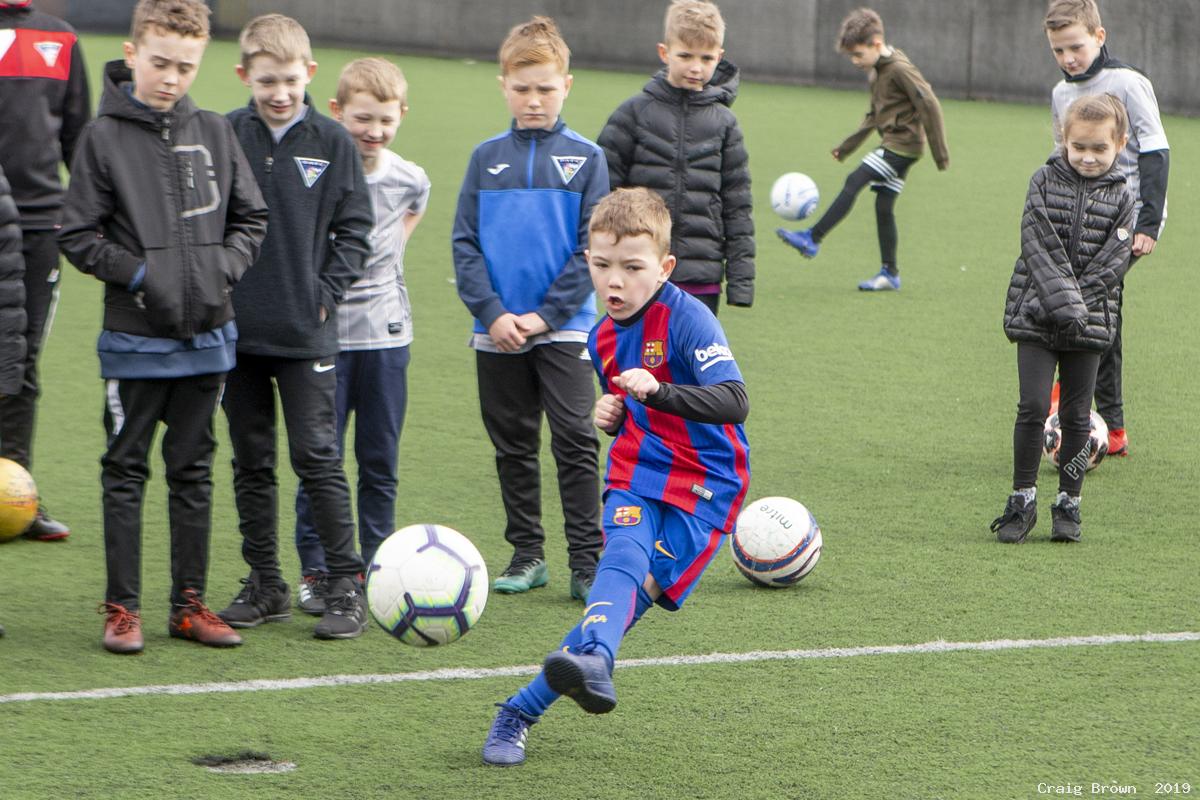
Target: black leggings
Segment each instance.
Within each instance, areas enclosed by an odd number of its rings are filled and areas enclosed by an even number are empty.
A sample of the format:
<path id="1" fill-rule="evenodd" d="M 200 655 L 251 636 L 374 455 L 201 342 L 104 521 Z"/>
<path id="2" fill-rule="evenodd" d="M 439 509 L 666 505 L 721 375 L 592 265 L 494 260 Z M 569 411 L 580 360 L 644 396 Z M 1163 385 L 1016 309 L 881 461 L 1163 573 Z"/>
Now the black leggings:
<path id="1" fill-rule="evenodd" d="M 1059 412 L 1062 434 L 1059 464 L 1059 491 L 1075 497 L 1080 494 L 1088 454 L 1082 453 L 1088 444 L 1090 429 L 1090 413 L 1100 353 L 1083 351 L 1056 351 L 1032 343 L 1018 343 L 1017 353 L 1020 393 L 1013 439 L 1014 457 L 1013 489 L 1022 489 L 1036 486 L 1042 450 L 1044 425 L 1049 412 L 1050 396 L 1057 366 L 1061 383 Z"/>
<path id="2" fill-rule="evenodd" d="M 871 182 L 880 180 L 880 174 L 863 162 L 848 175 L 842 190 L 812 229 L 813 240 L 820 243 L 836 225 L 850 212 L 860 191 Z M 894 208 L 898 194 L 890 189 L 881 187 L 872 187 L 876 194 L 875 208 L 881 263 L 892 274 L 898 274 L 896 259 L 898 235 L 894 212 Z M 902 179 L 915 159 L 908 159 L 889 152 L 884 157 Z"/>

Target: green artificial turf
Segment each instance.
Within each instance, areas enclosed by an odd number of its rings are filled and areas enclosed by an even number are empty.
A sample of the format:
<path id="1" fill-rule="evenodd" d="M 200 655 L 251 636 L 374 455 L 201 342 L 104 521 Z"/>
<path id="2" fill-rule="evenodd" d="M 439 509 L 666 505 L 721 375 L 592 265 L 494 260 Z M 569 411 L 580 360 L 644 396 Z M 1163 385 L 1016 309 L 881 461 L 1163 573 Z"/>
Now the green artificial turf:
<path id="1" fill-rule="evenodd" d="M 865 296 L 854 286 L 879 268 L 869 195 L 807 262 L 775 240 L 767 193 L 775 175 L 798 169 L 817 180 L 826 206 L 853 164 L 835 164 L 828 150 L 857 125 L 868 99 L 861 93 L 743 83 L 736 106 L 752 161 L 758 240 L 756 303 L 720 315 L 749 387 L 752 496 L 787 495 L 806 503 L 822 526 L 826 547 L 815 572 L 790 591 L 756 590 L 721 553 L 682 613 L 651 612 L 626 639 L 621 658 L 1200 630 L 1200 554 L 1195 540 L 1197 347 L 1194 247 L 1199 227 L 1200 120 L 1167 118 L 1172 154 L 1170 220 L 1160 248 L 1131 272 L 1125 306 L 1126 401 L 1132 456 L 1105 461 L 1084 483 L 1082 544 L 1050 545 L 1047 518 L 1024 546 L 998 546 L 987 529 L 1010 489 L 1012 425 L 1017 396 L 1015 351 L 999 327 L 1028 177 L 1050 151 L 1049 114 L 1045 107 L 946 101 L 944 105 L 952 163 L 944 174 L 922 159 L 897 205 L 903 291 Z M 530 732 L 529 763 L 512 771 L 483 768 L 478 755 L 494 709 L 527 678 L 511 676 L 223 694 L 0 703 L 0 798 L 334 797 L 455 798 L 1035 798 L 1041 785 L 1131 785 L 1152 796 L 1157 782 L 1187 782 L 1200 793 L 1197 642 L 638 667 L 617 670 L 618 710 L 590 719 L 565 701 Z M 99 479 L 103 394 L 94 349 L 101 313 L 100 284 L 65 264 L 61 303 L 42 363 L 44 380 L 34 472 L 50 510 L 73 528 L 66 544 L 15 542 L 0 546 L 0 699 L 18 693 L 536 665 L 576 620 L 548 442 L 542 442 L 551 584 L 526 596 L 492 595 L 478 627 L 452 646 L 427 650 L 405 647 L 375 628 L 351 643 L 313 641 L 310 616 L 245 632 L 245 646 L 225 652 L 168 639 L 166 490 L 157 454 L 145 505 L 143 610 L 147 643 L 143 656 L 118 658 L 100 649 L 104 572 Z M 495 575 L 508 561 L 493 459 L 479 416 L 467 313 L 455 295 L 449 238 L 459 182 L 472 146 L 508 125 L 492 64 L 390 55 L 406 70 L 411 108 L 394 148 L 427 170 L 434 185 L 430 208 L 405 255 L 415 323 L 408 417 L 401 445 L 397 525 L 428 521 L 451 525 L 475 541 Z M 219 413 L 209 603 L 221 609 L 244 577 L 223 418 Z M 644 75 L 579 70 L 563 116 L 574 129 L 594 139 L 611 109 L 645 83 Z M 192 94 L 203 107 L 227 110 L 246 102 L 232 43 L 211 44 Z M 247 750 L 297 763 L 282 775 L 214 775 L 190 759 Z M 323 108 L 351 51 L 320 50 L 312 97 Z M 280 469 L 285 574 L 299 573 L 290 538 L 293 474 Z M 95 90 L 102 61 L 119 55 L 119 38 L 84 35 Z M 1050 467 L 1042 471 L 1043 492 L 1055 489 Z"/>

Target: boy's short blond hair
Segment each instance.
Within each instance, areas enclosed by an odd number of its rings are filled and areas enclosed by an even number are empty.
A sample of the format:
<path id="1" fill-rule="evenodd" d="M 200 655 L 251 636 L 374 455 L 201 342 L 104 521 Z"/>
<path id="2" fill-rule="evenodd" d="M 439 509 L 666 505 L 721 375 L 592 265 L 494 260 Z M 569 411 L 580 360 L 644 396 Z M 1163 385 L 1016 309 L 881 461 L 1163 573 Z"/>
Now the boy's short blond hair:
<path id="1" fill-rule="evenodd" d="M 267 55 L 282 63 L 288 63 L 299 60 L 307 64 L 312 62 L 311 43 L 305 30 L 295 19 L 279 14 L 268 14 L 251 19 L 242 30 L 239 37 L 242 67 L 248 70 L 254 57 L 261 55 Z"/>
<path id="2" fill-rule="evenodd" d="M 569 70 L 570 51 L 553 18 L 538 15 L 512 28 L 499 48 L 498 59 L 502 74 L 526 67 L 553 63 L 561 74 L 566 75 Z"/>
<path id="3" fill-rule="evenodd" d="M 618 243 L 622 238 L 646 235 L 651 238 L 660 257 L 668 255 L 671 233 L 671 217 L 665 202 L 658 193 L 643 187 L 630 188 L 618 188 L 599 201 L 593 209 L 589 225 L 589 239 L 597 233 L 610 233 Z"/>
<path id="4" fill-rule="evenodd" d="M 664 21 L 664 41 L 668 44 L 675 42 L 694 48 L 721 48 L 724 42 L 725 30 L 725 23 L 717 5 L 706 0 L 675 0 L 667 9 Z"/>
<path id="5" fill-rule="evenodd" d="M 1078 121 L 1100 123 L 1110 120 L 1114 122 L 1118 140 L 1127 134 L 1129 124 L 1127 110 L 1122 101 L 1113 94 L 1105 93 L 1081 96 L 1071 103 L 1065 111 L 1062 124 L 1064 151 L 1066 147 L 1066 138 L 1072 123 Z"/>
<path id="6" fill-rule="evenodd" d="M 386 59 L 374 57 L 356 59 L 347 64 L 340 74 L 336 92 L 336 99 L 339 105 L 345 106 L 355 93 L 362 92 L 369 94 L 382 103 L 398 100 L 402 109 L 407 107 L 407 82 L 400 68 Z"/>
<path id="7" fill-rule="evenodd" d="M 133 11 L 131 26 L 131 41 L 136 44 L 150 27 L 161 31 L 206 40 L 210 37 L 209 16 L 212 10 L 201 0 L 139 0 Z"/>
<path id="8" fill-rule="evenodd" d="M 1089 34 L 1095 34 L 1102 24 L 1100 14 L 1095 0 L 1050 0 L 1044 20 L 1044 26 L 1047 31 L 1057 31 L 1075 24 L 1083 25 Z"/>
<path id="9" fill-rule="evenodd" d="M 872 9 L 863 7 L 853 10 L 843 19 L 839 30 L 837 48 L 839 52 L 846 52 L 854 47 L 869 44 L 877 37 L 884 39 L 884 26 L 880 15 Z"/>

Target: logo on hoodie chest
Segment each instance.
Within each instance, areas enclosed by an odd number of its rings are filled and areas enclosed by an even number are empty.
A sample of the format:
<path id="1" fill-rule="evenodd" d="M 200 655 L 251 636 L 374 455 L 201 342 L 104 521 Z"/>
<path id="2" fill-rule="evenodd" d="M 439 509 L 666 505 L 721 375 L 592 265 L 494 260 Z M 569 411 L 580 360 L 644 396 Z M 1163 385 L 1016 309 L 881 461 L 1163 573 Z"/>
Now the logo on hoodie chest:
<path id="1" fill-rule="evenodd" d="M 312 188 L 318 181 L 329 166 L 331 162 L 326 160 L 296 156 L 294 160 L 297 165 L 306 188 Z"/>
<path id="2" fill-rule="evenodd" d="M 565 186 L 569 184 L 571 180 L 579 171 L 587 161 L 587 157 L 581 156 L 556 156 L 552 155 L 551 158 Z"/>

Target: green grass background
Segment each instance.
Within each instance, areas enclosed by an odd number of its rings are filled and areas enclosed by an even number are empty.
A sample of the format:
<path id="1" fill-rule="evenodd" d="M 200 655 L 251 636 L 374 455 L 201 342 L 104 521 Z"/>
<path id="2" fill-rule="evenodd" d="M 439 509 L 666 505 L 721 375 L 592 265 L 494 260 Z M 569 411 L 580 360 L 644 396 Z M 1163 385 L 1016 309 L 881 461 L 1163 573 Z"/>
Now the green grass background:
<path id="1" fill-rule="evenodd" d="M 794 590 L 753 589 L 721 555 L 681 614 L 651 613 L 626 640 L 621 657 L 1200 630 L 1196 537 L 1197 284 L 1194 276 L 1200 120 L 1167 118 L 1172 150 L 1170 221 L 1161 247 L 1131 273 L 1126 306 L 1126 398 L 1132 457 L 1104 462 L 1085 482 L 1081 546 L 1051 546 L 1046 521 L 1024 547 L 1001 547 L 986 532 L 1009 487 L 1016 356 L 999 325 L 1028 177 L 1050 150 L 1049 114 L 1045 107 L 944 101 L 952 164 L 943 174 L 925 159 L 914 168 L 898 208 L 904 291 L 864 296 L 853 286 L 878 268 L 873 213 L 867 196 L 809 263 L 775 241 L 767 193 L 775 175 L 797 169 L 813 176 L 828 203 L 849 169 L 827 155 L 866 109 L 866 93 L 745 84 L 735 105 L 751 156 L 759 237 L 757 299 L 753 309 L 722 309 L 721 318 L 748 383 L 754 495 L 794 496 L 814 510 L 827 545 L 816 571 Z M 104 797 L 691 798 L 1019 798 L 1039 796 L 1037 783 L 1125 783 L 1150 796 L 1157 781 L 1188 782 L 1200 793 L 1199 643 L 629 669 L 617 672 L 618 710 L 598 719 L 560 703 L 531 732 L 528 765 L 514 771 L 483 768 L 478 754 L 496 703 L 522 684 L 520 677 L 237 694 L 0 704 L 0 798 Z M 34 472 L 50 510 L 73 527 L 65 545 L 16 542 L 0 547 L 0 693 L 536 664 L 574 622 L 551 458 L 543 447 L 550 586 L 527 596 L 492 596 L 480 625 L 453 647 L 408 649 L 376 630 L 353 642 L 317 642 L 308 616 L 250 631 L 237 651 L 216 651 L 168 639 L 166 491 L 157 454 L 145 506 L 143 610 L 148 648 L 140 657 L 115 657 L 99 648 L 104 577 L 99 484 L 103 400 L 94 348 L 101 313 L 100 284 L 65 265 L 61 305 L 42 362 L 44 381 Z M 508 562 L 492 455 L 479 419 L 467 315 L 453 290 L 449 237 L 459 182 L 472 146 L 508 125 L 494 64 L 391 55 L 410 78 L 411 108 L 394 148 L 429 171 L 434 199 L 406 255 L 416 325 L 396 524 L 435 520 L 462 530 L 480 547 L 494 575 Z M 219 415 L 209 602 L 222 608 L 243 576 L 223 416 Z M 570 126 L 594 139 L 613 107 L 642 86 L 645 75 L 579 70 L 564 115 Z M 202 106 L 225 111 L 245 102 L 233 44 L 214 42 L 191 93 Z M 189 763 L 192 757 L 247 749 L 298 763 L 287 775 L 220 776 Z M 321 49 L 311 95 L 322 110 L 351 51 Z M 289 535 L 294 476 L 280 468 L 285 572 L 299 572 Z M 84 36 L 95 91 L 103 61 L 119 55 L 119 38 Z"/>

